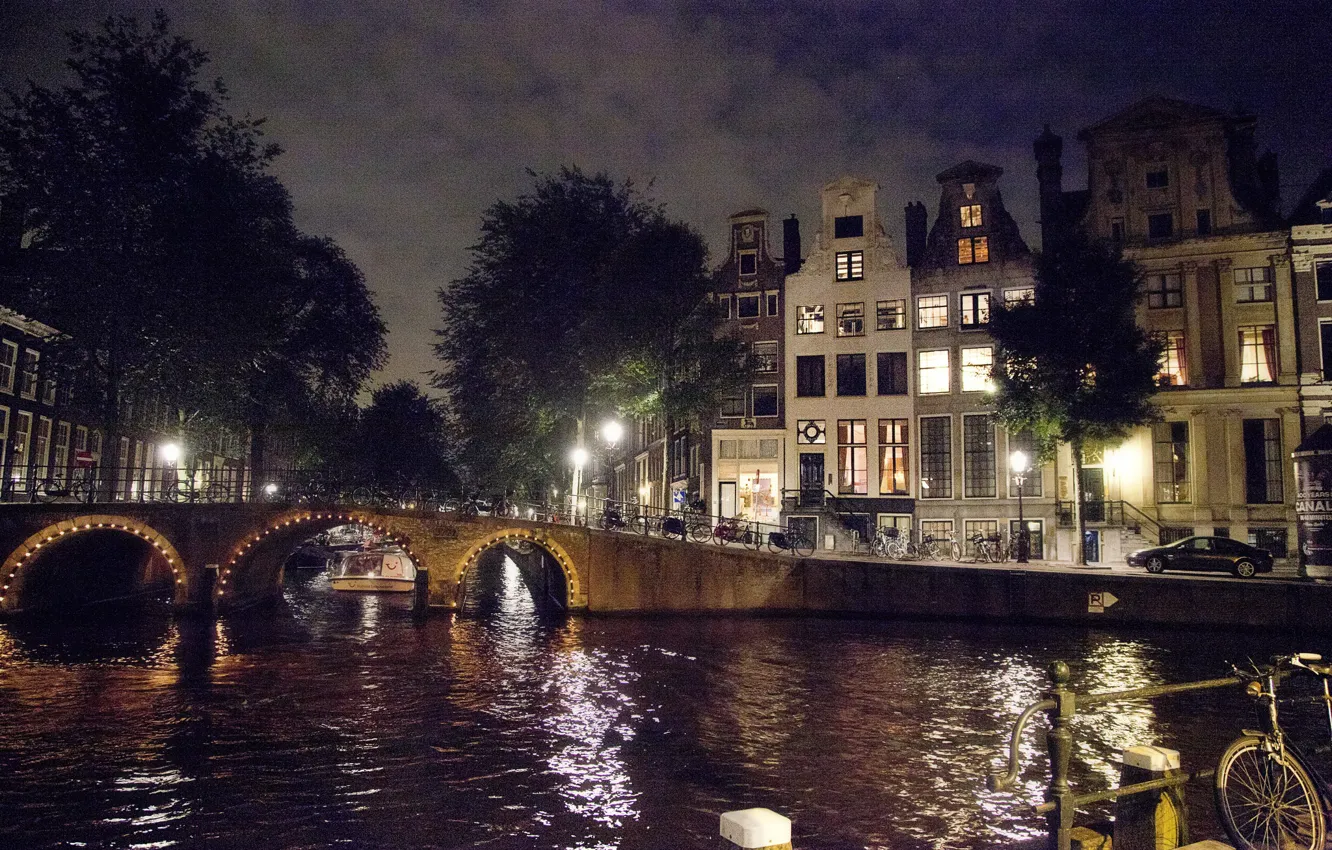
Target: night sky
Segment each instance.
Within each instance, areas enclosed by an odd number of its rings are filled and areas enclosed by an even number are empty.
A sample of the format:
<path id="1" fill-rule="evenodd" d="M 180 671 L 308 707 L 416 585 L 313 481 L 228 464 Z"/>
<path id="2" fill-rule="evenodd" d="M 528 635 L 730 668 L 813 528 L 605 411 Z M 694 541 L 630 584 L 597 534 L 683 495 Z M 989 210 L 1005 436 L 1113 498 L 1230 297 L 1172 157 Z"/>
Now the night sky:
<path id="1" fill-rule="evenodd" d="M 434 291 L 461 275 L 484 208 L 532 186 L 526 168 L 549 172 L 565 164 L 630 178 L 707 236 L 718 260 L 728 213 L 760 205 L 777 218 L 798 214 L 807 251 L 817 228 L 819 187 L 844 173 L 872 178 L 881 183 L 880 210 L 901 249 L 901 209 L 909 200 L 924 200 L 934 218 L 938 197 L 933 175 L 968 157 L 1002 166 L 1005 201 L 1035 247 L 1033 139 L 1047 122 L 1065 138 L 1065 189 L 1086 186 L 1077 130 L 1152 94 L 1227 109 L 1240 105 L 1259 116 L 1259 146 L 1279 153 L 1286 210 L 1332 157 L 1332 2 L 1198 2 L 1031 0 L 1020 2 L 785 2 L 770 0 L 628 3 L 401 0 L 208 0 L 154 3 L 77 0 L 0 0 L 0 87 L 15 88 L 29 77 L 48 85 L 61 81 L 65 29 L 92 26 L 108 15 L 167 9 L 175 32 L 192 38 L 213 57 L 206 71 L 230 84 L 232 113 L 268 117 L 267 133 L 287 150 L 275 169 L 292 192 L 303 230 L 332 236 L 363 269 L 390 328 L 391 363 L 378 379 L 417 378 L 436 365 L 429 348 L 441 316 Z"/>

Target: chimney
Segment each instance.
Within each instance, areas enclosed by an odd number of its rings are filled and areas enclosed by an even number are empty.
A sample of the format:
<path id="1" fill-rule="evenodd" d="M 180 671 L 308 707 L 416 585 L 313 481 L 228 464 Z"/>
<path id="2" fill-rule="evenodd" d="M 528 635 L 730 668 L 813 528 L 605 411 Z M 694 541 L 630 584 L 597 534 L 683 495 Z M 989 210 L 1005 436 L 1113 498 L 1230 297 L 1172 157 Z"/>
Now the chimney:
<path id="1" fill-rule="evenodd" d="M 784 273 L 788 275 L 797 273 L 802 265 L 801 252 L 801 244 L 798 219 L 793 213 L 788 219 L 783 220 L 783 245 Z"/>
<path id="2" fill-rule="evenodd" d="M 905 208 L 905 236 L 907 265 L 913 268 L 923 260 L 925 254 L 928 234 L 928 217 L 925 205 L 921 202 L 915 201 L 907 204 Z"/>
<path id="3" fill-rule="evenodd" d="M 1065 223 L 1061 222 L 1062 186 L 1062 137 L 1052 133 L 1047 123 L 1041 135 L 1036 139 L 1033 146 L 1036 160 L 1038 164 L 1037 175 L 1039 190 L 1039 208 L 1043 248 L 1048 250 L 1055 240 L 1056 233 Z"/>

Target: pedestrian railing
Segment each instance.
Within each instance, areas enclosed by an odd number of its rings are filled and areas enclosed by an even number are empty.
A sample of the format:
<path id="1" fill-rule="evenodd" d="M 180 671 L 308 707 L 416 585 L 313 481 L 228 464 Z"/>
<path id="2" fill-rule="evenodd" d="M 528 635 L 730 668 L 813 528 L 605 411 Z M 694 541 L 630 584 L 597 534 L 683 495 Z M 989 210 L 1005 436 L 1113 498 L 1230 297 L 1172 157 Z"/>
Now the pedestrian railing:
<path id="1" fill-rule="evenodd" d="M 1009 738 L 1006 770 L 989 772 L 986 786 L 992 791 L 1012 791 L 1021 769 L 1019 746 L 1024 730 L 1036 715 L 1044 713 L 1047 719 L 1046 743 L 1050 761 L 1050 778 L 1042 802 L 1033 806 L 1035 813 L 1044 814 L 1053 850 L 1070 850 L 1076 810 L 1091 804 L 1178 787 L 1195 780 L 1211 778 L 1216 772 L 1212 769 L 1175 773 L 1100 791 L 1079 794 L 1075 791 L 1069 775 L 1075 746 L 1073 723 L 1079 710 L 1119 702 L 1148 699 L 1194 691 L 1236 686 L 1243 683 L 1235 676 L 1222 678 L 1109 692 L 1078 694 L 1069 689 L 1070 673 L 1068 665 L 1060 660 L 1051 665 L 1049 673 L 1052 687 L 1045 698 L 1027 707 L 1015 722 Z"/>

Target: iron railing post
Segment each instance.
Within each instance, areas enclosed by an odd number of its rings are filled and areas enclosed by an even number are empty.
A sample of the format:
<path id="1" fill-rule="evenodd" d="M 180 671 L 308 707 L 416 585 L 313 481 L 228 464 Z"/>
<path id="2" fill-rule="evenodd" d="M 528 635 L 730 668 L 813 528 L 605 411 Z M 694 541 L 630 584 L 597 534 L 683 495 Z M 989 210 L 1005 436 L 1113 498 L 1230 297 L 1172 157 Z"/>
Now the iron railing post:
<path id="1" fill-rule="evenodd" d="M 1076 710 L 1076 695 L 1068 687 L 1070 672 L 1068 664 L 1058 660 L 1048 668 L 1053 687 L 1049 697 L 1056 704 L 1048 711 L 1049 727 L 1047 734 L 1047 746 L 1050 758 L 1051 780 L 1045 799 L 1054 804 L 1054 809 L 1047 816 L 1047 826 L 1054 850 L 1071 850 L 1071 835 L 1075 812 L 1072 790 L 1068 780 L 1072 749 L 1072 732 L 1070 726 Z"/>

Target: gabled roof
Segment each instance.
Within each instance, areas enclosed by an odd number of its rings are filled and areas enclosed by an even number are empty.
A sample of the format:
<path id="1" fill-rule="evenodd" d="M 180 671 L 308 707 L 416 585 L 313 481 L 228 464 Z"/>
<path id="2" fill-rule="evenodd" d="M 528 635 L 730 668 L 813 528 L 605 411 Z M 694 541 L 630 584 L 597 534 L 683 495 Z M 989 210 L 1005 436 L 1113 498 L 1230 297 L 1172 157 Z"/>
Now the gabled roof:
<path id="1" fill-rule="evenodd" d="M 971 160 L 967 160 L 936 175 L 936 180 L 941 184 L 952 181 L 964 180 L 971 182 L 978 182 L 988 180 L 995 180 L 1003 174 L 1003 169 L 1000 167 Z"/>
<path id="2" fill-rule="evenodd" d="M 1164 97 L 1154 96 L 1140 101 L 1113 115 L 1079 132 L 1078 138 L 1085 141 L 1089 136 L 1115 132 L 1131 132 L 1162 129 L 1175 126 L 1202 123 L 1227 122 L 1234 117 L 1213 108 Z"/>

